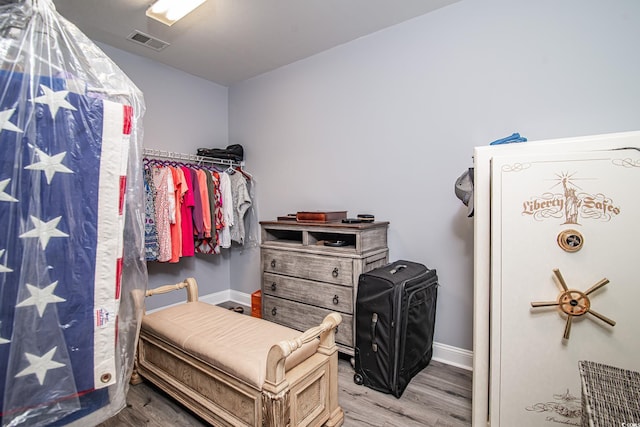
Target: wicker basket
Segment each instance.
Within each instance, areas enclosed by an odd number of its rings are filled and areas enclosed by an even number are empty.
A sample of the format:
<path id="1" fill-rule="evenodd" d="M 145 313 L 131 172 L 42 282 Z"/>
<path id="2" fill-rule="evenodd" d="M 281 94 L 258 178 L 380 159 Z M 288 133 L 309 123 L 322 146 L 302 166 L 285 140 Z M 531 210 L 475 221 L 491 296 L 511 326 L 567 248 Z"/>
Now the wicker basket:
<path id="1" fill-rule="evenodd" d="M 619 426 L 624 425 L 631 426 L 640 425 L 640 373 L 589 361 L 579 361 L 579 368 L 582 386 L 582 426 L 601 427 Z"/>

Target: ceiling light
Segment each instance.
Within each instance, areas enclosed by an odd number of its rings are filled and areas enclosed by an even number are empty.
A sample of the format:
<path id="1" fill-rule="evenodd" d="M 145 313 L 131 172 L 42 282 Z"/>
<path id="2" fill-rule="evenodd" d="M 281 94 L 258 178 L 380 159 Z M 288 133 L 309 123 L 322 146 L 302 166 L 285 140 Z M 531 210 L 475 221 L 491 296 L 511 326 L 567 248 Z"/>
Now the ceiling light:
<path id="1" fill-rule="evenodd" d="M 146 16 L 158 20 L 166 25 L 170 26 L 202 4 L 206 0 L 158 0 L 146 10 Z"/>

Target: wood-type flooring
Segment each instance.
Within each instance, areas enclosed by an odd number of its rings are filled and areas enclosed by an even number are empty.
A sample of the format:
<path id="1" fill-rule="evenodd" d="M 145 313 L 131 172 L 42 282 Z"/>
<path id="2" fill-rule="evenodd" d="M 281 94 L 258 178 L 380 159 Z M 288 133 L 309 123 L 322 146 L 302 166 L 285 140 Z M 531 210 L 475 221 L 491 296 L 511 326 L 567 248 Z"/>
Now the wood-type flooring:
<path id="1" fill-rule="evenodd" d="M 471 426 L 471 371 L 434 361 L 415 377 L 412 380 L 400 399 L 388 394 L 381 393 L 353 382 L 354 371 L 348 359 L 342 357 L 339 361 L 339 401 L 345 413 L 344 427 L 370 426 L 377 427 L 416 427 L 421 426 L 448 427 Z M 145 381 L 141 384 L 129 387 L 127 398 L 127 406 L 115 416 L 101 424 L 100 427 L 138 427 L 142 426 L 167 427 L 207 426 L 209 425 L 150 383 Z"/>

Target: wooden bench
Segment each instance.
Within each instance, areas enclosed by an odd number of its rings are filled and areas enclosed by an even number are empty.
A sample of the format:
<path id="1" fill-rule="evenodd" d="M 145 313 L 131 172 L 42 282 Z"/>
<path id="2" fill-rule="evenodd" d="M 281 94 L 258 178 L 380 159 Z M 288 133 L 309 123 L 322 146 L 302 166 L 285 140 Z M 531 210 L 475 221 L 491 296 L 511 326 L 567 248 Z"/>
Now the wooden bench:
<path id="1" fill-rule="evenodd" d="M 263 426 L 267 427 L 302 426 L 341 426 L 345 415 L 338 403 L 337 362 L 338 353 L 334 338 L 336 326 L 342 321 L 338 313 L 329 314 L 321 324 L 302 333 L 265 320 L 237 313 L 231 310 L 199 301 L 196 280 L 190 277 L 183 282 L 147 291 L 148 296 L 186 288 L 188 302 L 155 311 L 142 317 L 136 360 L 131 383 L 140 383 L 142 377 L 153 383 L 208 422 L 216 426 Z"/>

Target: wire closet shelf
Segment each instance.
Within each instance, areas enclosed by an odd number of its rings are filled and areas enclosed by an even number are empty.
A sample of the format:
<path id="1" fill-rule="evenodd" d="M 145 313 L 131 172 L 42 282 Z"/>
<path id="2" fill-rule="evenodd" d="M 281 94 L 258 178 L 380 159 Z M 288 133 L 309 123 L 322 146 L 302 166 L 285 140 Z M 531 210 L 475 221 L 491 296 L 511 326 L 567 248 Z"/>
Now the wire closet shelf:
<path id="1" fill-rule="evenodd" d="M 201 156 L 197 155 L 160 150 L 157 149 L 143 148 L 143 157 L 148 158 L 166 159 L 183 161 L 198 164 L 214 164 L 227 165 L 231 167 L 237 167 L 235 166 L 244 167 L 244 161 L 237 161 L 229 159 L 224 159 Z"/>

